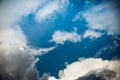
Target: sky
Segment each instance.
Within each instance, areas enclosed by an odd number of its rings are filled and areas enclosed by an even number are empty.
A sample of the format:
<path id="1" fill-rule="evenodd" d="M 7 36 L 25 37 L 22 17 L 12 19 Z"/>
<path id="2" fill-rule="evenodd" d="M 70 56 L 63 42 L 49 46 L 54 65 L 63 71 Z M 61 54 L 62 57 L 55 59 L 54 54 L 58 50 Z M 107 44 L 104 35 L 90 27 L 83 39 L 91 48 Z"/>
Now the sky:
<path id="1" fill-rule="evenodd" d="M 119 80 L 120 78 L 120 20 L 120 0 L 28 0 L 30 1 L 24 0 L 19 1 L 15 0 L 8 1 L 10 0 L 0 0 L 0 80 Z"/>

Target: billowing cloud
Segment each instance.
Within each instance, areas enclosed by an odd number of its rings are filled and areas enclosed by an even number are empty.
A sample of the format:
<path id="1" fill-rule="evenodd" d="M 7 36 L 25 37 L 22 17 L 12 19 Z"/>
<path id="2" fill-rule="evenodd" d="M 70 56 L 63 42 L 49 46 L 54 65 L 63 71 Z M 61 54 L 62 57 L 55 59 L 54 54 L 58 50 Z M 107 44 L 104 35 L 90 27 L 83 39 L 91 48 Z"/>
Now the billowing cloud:
<path id="1" fill-rule="evenodd" d="M 84 33 L 83 38 L 84 38 L 96 39 L 97 38 L 103 35 L 102 34 L 102 33 L 94 31 L 95 30 L 88 30 Z"/>
<path id="2" fill-rule="evenodd" d="M 55 16 L 56 18 L 56 13 L 60 13 L 66 9 L 69 3 L 69 0 L 61 0 L 55 1 L 57 0 L 51 0 L 53 1 L 49 1 L 41 7 L 40 8 L 37 12 L 35 17 L 36 21 L 40 23 L 45 20 L 51 20 L 49 21 L 54 20 Z"/>
<path id="3" fill-rule="evenodd" d="M 67 65 L 65 69 L 64 70 L 60 70 L 59 75 L 59 79 L 57 80 L 78 80 L 76 79 L 80 80 L 84 80 L 84 79 L 86 80 L 88 80 L 87 79 L 87 78 L 91 78 L 92 79 L 88 79 L 89 80 L 97 80 L 99 78 L 104 78 L 102 79 L 107 78 L 104 80 L 116 80 L 120 79 L 120 61 L 118 60 L 103 60 L 100 58 L 88 58 L 84 59 L 80 59 L 79 61 L 74 62 L 71 64 Z M 48 77 L 50 78 L 48 79 L 55 80 L 53 77 Z M 94 76 L 98 75 L 98 77 L 96 77 Z M 109 76 L 110 75 L 112 76 Z"/>
<path id="4" fill-rule="evenodd" d="M 51 38 L 50 42 L 55 42 L 57 44 L 64 44 L 64 42 L 68 41 L 76 43 L 77 42 L 81 41 L 81 37 L 76 31 L 72 32 L 62 31 L 57 30 L 59 31 L 56 31 L 52 36 L 52 40 Z"/>
<path id="5" fill-rule="evenodd" d="M 3 0 L 0 6 L 0 80 L 39 80 L 39 76 L 38 72 L 34 67 L 35 64 L 38 59 L 33 56 L 37 54 L 41 55 L 55 48 L 56 47 L 46 48 L 34 49 L 27 45 L 27 41 L 28 42 L 26 37 L 20 28 L 19 24 L 17 24 L 21 19 L 22 16 L 25 16 L 31 13 L 33 13 L 35 12 L 37 7 L 42 3 L 42 1 L 36 0 L 31 0 L 27 1 L 23 0 L 19 1 L 15 0 L 10 0 L 12 1 L 5 0 L 4 2 Z"/>
<path id="6" fill-rule="evenodd" d="M 104 2 L 97 5 L 94 5 L 92 8 L 91 5 L 89 9 L 88 7 L 85 11 L 81 12 L 80 12 L 77 14 L 76 15 L 73 19 L 73 21 L 80 20 L 83 18 L 85 19 L 88 24 L 87 23 L 88 28 L 95 30 L 101 31 L 105 30 L 106 31 L 108 35 L 119 35 L 120 33 L 120 23 L 119 25 L 120 19 L 120 15 L 119 15 L 120 13 L 119 8 L 120 10 L 119 6 L 120 2 L 117 0 L 116 1 L 114 0 L 112 1 L 104 1 Z"/>

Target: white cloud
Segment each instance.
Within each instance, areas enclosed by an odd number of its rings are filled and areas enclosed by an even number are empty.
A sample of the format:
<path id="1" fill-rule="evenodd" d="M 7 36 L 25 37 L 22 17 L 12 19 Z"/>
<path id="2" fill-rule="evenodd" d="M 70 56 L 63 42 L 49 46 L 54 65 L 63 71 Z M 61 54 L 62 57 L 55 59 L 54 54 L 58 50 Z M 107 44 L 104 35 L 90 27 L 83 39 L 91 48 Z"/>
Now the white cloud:
<path id="1" fill-rule="evenodd" d="M 117 0 L 116 2 L 114 1 L 102 1 L 104 2 L 97 5 L 90 7 L 92 6 L 88 6 L 91 8 L 85 8 L 87 9 L 81 12 L 79 12 L 74 16 L 72 21 L 80 20 L 84 18 L 87 22 L 87 27 L 90 29 L 94 30 L 103 31 L 103 30 L 107 31 L 107 34 L 110 35 L 119 35 L 120 33 L 120 27 L 119 20 L 120 22 L 119 13 L 120 15 L 119 7 L 119 3 L 117 6 Z M 92 4 L 91 2 L 90 4 Z"/>
<path id="2" fill-rule="evenodd" d="M 86 20 L 88 23 L 88 27 L 92 29 L 99 30 L 103 30 L 107 31 L 108 34 L 112 35 L 116 35 L 120 34 L 120 27 L 119 29 L 120 25 L 119 23 L 120 19 L 118 17 L 120 16 L 117 14 L 120 14 L 118 7 L 117 8 L 118 4 L 117 6 L 114 2 L 104 2 L 100 4 L 92 7 L 84 12 L 83 15 L 83 16 Z"/>
<path id="3" fill-rule="evenodd" d="M 102 34 L 102 33 L 94 31 L 95 30 L 88 30 L 84 33 L 83 38 L 85 38 L 89 37 L 91 39 L 95 39 L 101 36 Z"/>
<path id="4" fill-rule="evenodd" d="M 33 49 L 35 48 L 31 49 L 35 56 L 36 55 L 44 55 L 44 54 L 53 50 L 58 46 L 52 46 L 54 47 L 45 48 Z"/>
<path id="5" fill-rule="evenodd" d="M 1 26 L 0 27 L 2 27 L 2 28 L 12 25 L 16 24 L 14 23 L 18 21 L 19 21 L 21 16 L 24 16 L 30 14 L 28 13 L 33 13 L 36 9 L 37 6 L 42 3 L 41 1 L 37 0 L 30 0 L 29 2 L 27 1 L 22 0 L 18 2 L 17 0 L 12 0 L 10 1 L 3 1 L 0 6 L 0 10 L 1 10 L 0 14 L 1 20 L 0 18 L 1 25 L 0 23 Z"/>
<path id="6" fill-rule="evenodd" d="M 10 0 L 12 1 L 5 0 L 4 2 L 3 0 L 0 6 L 0 40 L 0 75 L 3 79 L 4 80 L 38 80 L 39 78 L 38 72 L 34 67 L 35 64 L 38 59 L 33 56 L 37 54 L 35 53 L 39 53 L 39 55 L 43 55 L 42 54 L 47 52 L 55 48 L 56 47 L 46 48 L 42 48 L 37 50 L 37 49 L 32 48 L 27 45 L 27 41 L 26 37 L 20 28 L 20 26 L 16 23 L 19 22 L 22 16 L 25 16 L 36 11 L 36 8 L 40 5 L 38 4 L 42 4 L 42 1 L 38 0 L 28 0 L 30 1 L 24 0 L 19 0 L 21 1 L 14 0 Z M 7 77 L 4 77 L 5 76 Z M 10 78 L 12 79 L 9 79 Z"/>
<path id="7" fill-rule="evenodd" d="M 48 80 L 59 80 L 54 77 L 49 77 Z"/>
<path id="8" fill-rule="evenodd" d="M 120 77 L 120 61 L 118 60 L 109 60 L 111 61 L 107 60 L 103 60 L 100 58 L 87 58 L 85 59 L 81 59 L 81 60 L 68 65 L 66 67 L 64 70 L 60 70 L 59 75 L 59 79 L 55 79 L 58 80 L 74 80 L 79 78 L 80 77 L 84 76 L 90 72 L 92 71 L 99 70 L 99 71 L 106 70 L 110 70 L 116 73 L 116 76 L 109 80 L 118 80 Z M 56 80 L 52 77 L 54 79 L 51 79 L 51 76 L 50 78 L 51 80 Z"/>
<path id="9" fill-rule="evenodd" d="M 50 3 L 46 6 L 41 9 L 40 8 L 36 15 L 36 19 L 39 23 L 40 22 L 46 19 L 47 18 L 48 18 L 54 13 L 56 12 L 54 11 L 57 11 L 59 7 L 57 4 L 57 0 L 56 2 L 52 2 Z"/>
<path id="10" fill-rule="evenodd" d="M 64 44 L 64 42 L 68 41 L 76 43 L 77 42 L 81 41 L 81 37 L 76 31 L 72 32 L 58 31 L 56 31 L 52 36 L 52 40 L 51 38 L 50 42 L 55 42 L 57 44 Z"/>
<path id="11" fill-rule="evenodd" d="M 35 17 L 36 21 L 40 23 L 45 20 L 54 20 L 54 19 L 56 15 L 56 13 L 60 13 L 66 9 L 69 3 L 69 0 L 61 0 L 55 1 L 57 0 L 53 0 L 49 2 L 46 3 L 48 4 L 46 4 L 40 8 L 37 12 Z"/>

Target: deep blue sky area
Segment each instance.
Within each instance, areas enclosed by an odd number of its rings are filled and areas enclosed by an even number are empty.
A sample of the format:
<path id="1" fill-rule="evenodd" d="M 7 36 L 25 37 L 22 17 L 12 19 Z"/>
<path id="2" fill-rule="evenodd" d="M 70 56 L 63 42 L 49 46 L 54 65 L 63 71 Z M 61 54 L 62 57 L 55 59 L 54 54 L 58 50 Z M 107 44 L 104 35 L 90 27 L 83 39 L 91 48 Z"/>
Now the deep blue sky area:
<path id="1" fill-rule="evenodd" d="M 114 44 L 114 40 L 118 42 L 116 43 L 120 43 L 120 41 L 115 40 L 111 35 L 107 35 L 107 33 L 106 33 L 100 37 L 95 39 L 86 38 L 82 38 L 80 42 L 77 42 L 75 43 L 67 41 L 63 44 L 57 44 L 54 42 L 50 42 L 50 41 L 52 38 L 52 36 L 57 30 L 62 31 L 73 32 L 75 27 L 77 29 L 77 33 L 81 35 L 83 35 L 86 30 L 88 30 L 87 22 L 85 19 L 77 20 L 74 23 L 72 20 L 77 13 L 85 11 L 90 7 L 93 6 L 98 5 L 104 1 L 105 0 L 87 0 L 91 2 L 88 4 L 85 3 L 85 0 L 70 0 L 70 2 L 66 10 L 61 14 L 58 13 L 56 16 L 55 20 L 51 21 L 47 21 L 40 23 L 36 22 L 35 19 L 35 14 L 30 14 L 27 16 L 23 16 L 20 23 L 19 21 L 19 23 L 28 40 L 28 45 L 38 48 L 45 48 L 53 46 L 57 46 L 55 49 L 42 56 L 36 56 L 41 59 L 36 63 L 36 67 L 40 74 L 41 77 L 44 73 L 50 73 L 50 75 L 57 77 L 58 77 L 58 71 L 65 68 L 65 62 L 71 63 L 76 61 L 80 58 L 85 57 L 83 58 L 95 57 L 96 53 L 100 51 L 102 47 L 103 48 L 105 47 L 109 48 L 105 51 L 104 51 L 99 55 L 96 57 L 100 57 L 104 59 L 111 59 L 114 57 L 120 57 L 119 55 L 120 49 L 119 51 L 120 46 L 119 46 L 114 50 L 110 52 L 111 48 L 107 47 L 109 46 L 113 46 Z M 64 16 L 63 14 L 64 12 Z M 105 32 L 104 30 L 103 32 Z M 104 54 L 105 53 L 107 54 Z"/>

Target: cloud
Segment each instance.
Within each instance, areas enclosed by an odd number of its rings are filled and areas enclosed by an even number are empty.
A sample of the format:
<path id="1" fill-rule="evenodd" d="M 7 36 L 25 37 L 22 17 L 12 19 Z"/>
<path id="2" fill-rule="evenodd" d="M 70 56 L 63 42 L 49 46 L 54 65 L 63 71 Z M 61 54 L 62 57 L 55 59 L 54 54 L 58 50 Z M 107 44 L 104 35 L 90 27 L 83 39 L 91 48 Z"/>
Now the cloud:
<path id="1" fill-rule="evenodd" d="M 85 32 L 83 36 L 83 38 L 87 38 L 87 37 L 91 39 L 95 39 L 103 35 L 102 34 L 102 33 L 94 31 L 95 30 L 89 30 L 85 31 Z"/>
<path id="2" fill-rule="evenodd" d="M 40 79 L 41 80 L 48 80 L 49 76 L 49 74 L 44 73 Z"/>
<path id="3" fill-rule="evenodd" d="M 76 80 L 110 80 L 115 77 L 116 77 L 116 73 L 114 71 L 108 70 L 94 70 L 96 71 L 92 71 L 81 77 Z"/>
<path id="4" fill-rule="evenodd" d="M 85 18 L 88 23 L 88 27 L 89 27 L 96 30 L 106 30 L 108 34 L 115 35 L 116 35 L 120 34 L 120 30 L 119 26 L 120 27 L 119 23 L 120 19 L 118 18 L 119 16 L 118 14 L 120 13 L 119 10 L 118 5 L 117 5 L 113 2 L 104 2 L 91 8 L 86 11 L 83 15 L 84 19 Z"/>
<path id="5" fill-rule="evenodd" d="M 36 55 L 41 55 L 39 56 L 46 54 L 44 53 L 50 52 L 50 51 L 55 49 L 57 46 L 52 46 L 54 47 L 44 48 L 35 49 L 33 48 L 31 49 L 35 56 Z"/>
<path id="6" fill-rule="evenodd" d="M 46 20 L 50 20 L 51 21 L 52 19 L 53 21 L 56 15 L 56 13 L 60 13 L 66 9 L 69 3 L 69 0 L 61 0 L 55 1 L 57 0 L 53 0 L 49 2 L 48 0 L 47 4 L 43 5 L 45 6 L 40 7 L 40 8 L 37 12 L 35 16 L 36 21 L 40 23 Z"/>
<path id="7" fill-rule="evenodd" d="M 41 4 L 42 4 L 42 1 L 36 0 L 31 0 L 27 1 L 23 0 L 18 1 L 16 0 L 12 0 L 10 1 L 6 0 L 2 2 L 0 6 L 0 41 L 0 80 L 39 80 L 39 74 L 35 67 L 34 66 L 36 62 L 36 61 L 40 60 L 37 58 L 33 56 L 36 55 L 42 55 L 47 52 L 54 49 L 55 47 L 46 48 L 42 48 L 38 49 L 32 48 L 33 47 L 27 45 L 28 43 L 27 39 L 25 35 L 22 31 L 18 23 L 21 19 L 22 16 L 26 16 L 31 13 L 33 13 L 35 12 L 37 7 Z"/>
<path id="8" fill-rule="evenodd" d="M 55 42 L 57 44 L 64 44 L 64 42 L 68 41 L 76 43 L 77 42 L 81 41 L 81 37 L 76 31 L 72 32 L 62 31 L 57 30 L 59 31 L 56 31 L 52 36 L 52 40 L 51 38 L 50 42 Z"/>
<path id="9" fill-rule="evenodd" d="M 34 72 L 35 71 L 34 66 L 34 65 L 37 60 L 33 55 L 33 53 L 29 50 L 25 50 L 23 51 L 19 50 L 19 48 L 15 46 L 19 46 L 17 44 L 11 45 L 7 44 L 10 46 L 6 46 L 6 43 L 2 43 L 4 44 L 0 45 L 0 73 L 2 76 L 6 76 L 4 74 L 10 75 L 13 79 L 22 80 L 20 79 L 24 80 L 24 78 L 28 77 L 24 75 L 27 74 L 32 68 Z M 10 47 L 10 51 L 9 49 Z"/>
<path id="10" fill-rule="evenodd" d="M 119 5 L 120 2 L 118 1 L 115 2 L 115 0 L 111 1 L 105 1 L 97 5 L 91 6 L 93 7 L 89 6 L 91 8 L 86 8 L 84 11 L 80 12 L 77 13 L 74 17 L 72 21 L 81 20 L 81 19 L 85 19 L 87 23 L 87 26 L 89 29 L 101 31 L 106 31 L 108 35 L 119 35 L 120 33 L 120 23 L 119 25 L 120 18 L 118 18 L 120 15 L 119 15 L 120 13 L 119 8 L 120 10 Z"/>
<path id="11" fill-rule="evenodd" d="M 55 77 L 49 77 L 48 80 L 58 80 L 60 79 L 56 79 Z"/>
<path id="12" fill-rule="evenodd" d="M 118 60 L 103 60 L 100 58 L 88 58 L 84 59 L 81 59 L 78 61 L 72 63 L 66 66 L 67 67 L 63 70 L 60 70 L 59 73 L 59 79 L 57 80 L 75 80 L 81 78 L 83 79 L 79 79 L 81 80 L 85 79 L 91 76 L 92 79 L 90 80 L 94 80 L 95 76 L 93 75 L 98 75 L 98 77 L 104 78 L 106 75 L 106 78 L 110 78 L 110 80 L 116 80 L 120 79 L 120 61 Z M 112 75 L 111 77 L 108 75 Z M 52 76 L 53 80 L 56 80 L 53 78 Z M 49 78 L 52 80 L 51 77 Z"/>
<path id="13" fill-rule="evenodd" d="M 20 20 L 21 16 L 24 16 L 29 14 L 30 13 L 34 13 L 36 9 L 37 5 L 38 7 L 40 3 L 41 5 L 42 2 L 38 0 L 34 0 L 36 1 L 32 0 L 28 1 L 30 2 L 22 0 L 18 2 L 17 0 L 12 0 L 10 1 L 3 1 L 1 5 L 0 6 L 1 13 L 0 14 L 1 20 L 0 18 L 1 25 L 0 23 L 1 26 L 0 27 L 4 28 L 5 27 L 12 25 L 13 26 L 16 22 Z M 23 5 L 21 7 L 21 4 L 25 4 Z M 9 12 L 9 16 L 8 14 Z"/>
<path id="14" fill-rule="evenodd" d="M 73 18 L 72 21 L 74 22 L 78 20 L 82 20 L 82 18 L 83 18 L 81 14 L 82 14 L 82 12 L 78 12 Z"/>
<path id="15" fill-rule="evenodd" d="M 113 43 L 103 47 L 100 49 L 99 50 L 95 55 L 95 57 L 97 57 L 103 54 L 104 53 L 108 53 L 108 54 L 114 51 L 119 45 L 119 43 L 118 42 L 114 40 Z"/>

